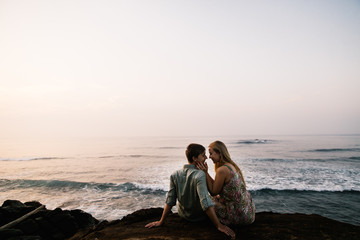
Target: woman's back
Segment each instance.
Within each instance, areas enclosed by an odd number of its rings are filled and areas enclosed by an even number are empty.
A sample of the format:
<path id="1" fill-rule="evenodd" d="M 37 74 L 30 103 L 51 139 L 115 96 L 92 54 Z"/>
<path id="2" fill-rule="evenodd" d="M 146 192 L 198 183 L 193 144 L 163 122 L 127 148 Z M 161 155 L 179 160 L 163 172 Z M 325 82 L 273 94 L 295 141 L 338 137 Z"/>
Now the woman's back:
<path id="1" fill-rule="evenodd" d="M 251 194 L 246 190 L 245 184 L 239 172 L 234 171 L 233 166 L 224 165 L 229 169 L 231 177 L 229 181 L 225 183 L 222 190 L 219 195 L 219 198 L 214 197 L 215 206 L 215 210 L 221 221 L 226 224 L 243 224 L 241 225 L 251 224 L 255 219 L 255 206 L 252 200 Z"/>

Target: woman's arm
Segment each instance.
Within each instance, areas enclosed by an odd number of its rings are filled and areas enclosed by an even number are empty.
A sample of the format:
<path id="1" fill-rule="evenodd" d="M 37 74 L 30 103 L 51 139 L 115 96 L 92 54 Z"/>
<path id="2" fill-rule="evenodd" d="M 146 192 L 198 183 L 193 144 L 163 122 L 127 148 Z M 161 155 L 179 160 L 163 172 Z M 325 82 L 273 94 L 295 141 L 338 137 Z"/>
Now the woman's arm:
<path id="1" fill-rule="evenodd" d="M 164 224 L 164 222 L 171 210 L 172 206 L 168 205 L 169 204 L 165 204 L 165 205 L 162 215 L 161 219 L 158 221 L 152 222 L 146 225 L 145 227 L 147 228 L 158 227 Z"/>
<path id="2" fill-rule="evenodd" d="M 209 187 L 209 192 L 210 192 L 214 195 L 216 195 L 220 193 L 222 189 L 225 182 L 226 176 L 227 178 L 228 173 L 227 169 L 225 167 L 221 167 L 217 169 L 217 171 L 215 175 L 215 179 L 212 185 L 212 186 L 211 190 Z"/>
<path id="3" fill-rule="evenodd" d="M 202 163 L 200 162 L 196 162 L 196 166 L 199 170 L 203 170 L 205 172 L 206 176 L 206 181 L 208 190 L 211 194 L 213 193 L 209 190 L 212 189 L 214 182 L 213 178 L 209 175 L 208 171 L 208 167 L 206 162 Z"/>
<path id="4" fill-rule="evenodd" d="M 208 190 L 212 196 L 216 195 L 217 194 L 212 194 L 214 193 L 210 190 L 213 189 L 214 181 L 212 177 L 210 176 L 208 172 L 206 172 L 206 179 Z"/>
<path id="5" fill-rule="evenodd" d="M 227 169 L 224 167 L 223 166 L 217 169 L 217 171 L 215 175 L 215 180 L 210 176 L 208 172 L 208 168 L 206 162 L 205 164 L 201 163 L 197 163 L 197 165 L 198 169 L 203 170 L 206 174 L 206 178 L 208 190 L 210 193 L 210 194 L 214 196 L 220 193 L 223 187 L 226 178 L 229 173 Z"/>
<path id="6" fill-rule="evenodd" d="M 212 178 L 208 172 L 208 167 L 206 163 L 200 163 L 200 167 L 202 167 L 199 169 L 203 170 L 206 174 L 206 179 L 208 190 L 209 191 L 211 195 L 215 195 L 217 194 L 213 194 L 211 190 L 213 189 L 214 182 L 215 182 L 213 178 Z"/>

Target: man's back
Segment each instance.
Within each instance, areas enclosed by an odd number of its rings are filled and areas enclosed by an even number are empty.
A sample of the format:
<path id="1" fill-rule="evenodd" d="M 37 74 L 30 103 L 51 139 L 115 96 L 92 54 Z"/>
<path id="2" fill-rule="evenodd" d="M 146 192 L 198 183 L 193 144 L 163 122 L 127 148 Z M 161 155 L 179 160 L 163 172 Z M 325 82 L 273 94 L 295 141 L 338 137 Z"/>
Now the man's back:
<path id="1" fill-rule="evenodd" d="M 211 206 L 213 206 L 213 203 L 210 197 L 207 189 L 205 172 L 198 170 L 194 165 L 188 164 L 184 165 L 183 169 L 178 170 L 171 175 L 170 180 L 170 187 L 167 198 L 166 203 L 171 206 L 174 206 L 176 203 L 176 199 L 178 199 L 178 214 L 182 217 L 190 221 L 198 221 L 202 220 L 206 218 L 206 214 L 204 212 Z"/>

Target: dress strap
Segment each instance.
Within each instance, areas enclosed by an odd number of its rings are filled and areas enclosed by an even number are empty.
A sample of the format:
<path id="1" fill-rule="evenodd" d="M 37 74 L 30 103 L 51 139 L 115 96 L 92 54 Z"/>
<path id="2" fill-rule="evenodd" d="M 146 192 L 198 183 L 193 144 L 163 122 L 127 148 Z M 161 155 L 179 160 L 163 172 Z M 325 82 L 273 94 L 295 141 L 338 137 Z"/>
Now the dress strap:
<path id="1" fill-rule="evenodd" d="M 229 166 L 225 164 L 224 166 L 228 167 L 229 168 L 231 172 L 233 172 L 232 168 Z"/>

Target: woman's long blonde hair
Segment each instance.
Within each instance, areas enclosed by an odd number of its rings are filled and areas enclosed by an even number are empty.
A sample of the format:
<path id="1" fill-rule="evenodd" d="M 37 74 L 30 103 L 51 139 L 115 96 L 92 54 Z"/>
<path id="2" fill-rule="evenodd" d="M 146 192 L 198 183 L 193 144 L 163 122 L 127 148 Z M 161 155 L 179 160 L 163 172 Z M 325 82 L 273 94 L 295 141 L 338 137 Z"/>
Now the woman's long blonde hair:
<path id="1" fill-rule="evenodd" d="M 226 163 L 229 163 L 234 166 L 237 172 L 239 172 L 240 175 L 245 186 L 246 188 L 246 184 L 242 173 L 240 169 L 237 165 L 231 158 L 226 146 L 223 142 L 219 141 L 215 141 L 209 145 L 210 148 L 218 154 L 220 155 L 220 161 L 216 163 L 215 164 L 215 172 L 216 172 L 218 168 L 222 166 Z"/>

